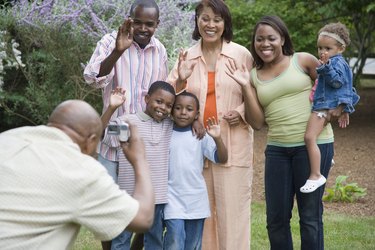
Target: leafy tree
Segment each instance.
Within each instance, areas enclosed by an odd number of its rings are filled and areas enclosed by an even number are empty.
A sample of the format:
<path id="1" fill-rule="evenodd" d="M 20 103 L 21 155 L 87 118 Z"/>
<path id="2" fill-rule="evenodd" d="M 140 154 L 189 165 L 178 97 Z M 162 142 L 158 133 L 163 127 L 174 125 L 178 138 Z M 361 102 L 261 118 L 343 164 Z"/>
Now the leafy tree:
<path id="1" fill-rule="evenodd" d="M 317 14 L 311 13 L 303 2 L 295 2 L 288 0 L 274 1 L 270 0 L 256 1 L 226 0 L 230 8 L 232 14 L 234 30 L 234 41 L 235 41 L 249 48 L 253 28 L 258 20 L 265 15 L 276 15 L 283 19 L 288 27 L 296 51 L 306 51 L 315 54 L 316 50 L 315 46 L 316 42 L 316 33 L 320 25 L 317 21 L 319 19 Z"/>
<path id="2" fill-rule="evenodd" d="M 347 26 L 351 31 L 351 37 L 352 43 L 349 47 L 349 53 L 350 57 L 358 57 L 353 67 L 353 71 L 355 74 L 354 82 L 357 82 L 362 74 L 363 68 L 368 57 L 374 54 L 374 50 L 375 22 L 375 5 L 374 1 L 368 0 L 334 0 L 326 1 L 320 0 L 322 1 L 316 1 L 311 6 L 311 11 L 316 10 L 322 17 L 322 22 L 327 23 L 327 22 L 340 21 L 347 25 Z"/>

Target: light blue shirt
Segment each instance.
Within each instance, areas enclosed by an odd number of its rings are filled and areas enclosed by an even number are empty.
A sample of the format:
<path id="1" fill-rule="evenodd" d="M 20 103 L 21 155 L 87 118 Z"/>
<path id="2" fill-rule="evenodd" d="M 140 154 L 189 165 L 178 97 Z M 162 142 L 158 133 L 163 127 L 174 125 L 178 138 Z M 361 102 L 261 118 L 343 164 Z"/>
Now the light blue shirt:
<path id="1" fill-rule="evenodd" d="M 217 149 L 213 138 L 207 135 L 201 140 L 192 135 L 191 126 L 184 128 L 174 128 L 172 135 L 170 146 L 170 158 L 168 184 L 168 202 L 164 208 L 164 219 L 200 219 L 210 217 L 210 212 L 208 195 L 205 181 L 202 174 L 205 158 L 217 163 Z"/>

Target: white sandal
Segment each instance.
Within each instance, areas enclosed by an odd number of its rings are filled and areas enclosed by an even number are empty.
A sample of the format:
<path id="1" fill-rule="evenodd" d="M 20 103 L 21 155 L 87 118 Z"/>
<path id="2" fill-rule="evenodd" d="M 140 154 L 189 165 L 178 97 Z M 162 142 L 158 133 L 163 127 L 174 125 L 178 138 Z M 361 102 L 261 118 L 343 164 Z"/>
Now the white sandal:
<path id="1" fill-rule="evenodd" d="M 319 179 L 315 180 L 308 179 L 305 184 L 305 185 L 300 188 L 300 191 L 303 193 L 309 193 L 313 192 L 318 188 L 326 183 L 326 178 L 322 175 Z"/>

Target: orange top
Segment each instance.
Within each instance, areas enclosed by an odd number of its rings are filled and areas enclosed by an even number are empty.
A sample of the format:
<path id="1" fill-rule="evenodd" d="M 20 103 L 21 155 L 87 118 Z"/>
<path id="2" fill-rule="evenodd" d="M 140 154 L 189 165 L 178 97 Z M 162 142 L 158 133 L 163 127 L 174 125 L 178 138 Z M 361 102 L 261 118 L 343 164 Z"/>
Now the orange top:
<path id="1" fill-rule="evenodd" d="M 206 101 L 204 109 L 204 116 L 203 118 L 204 126 L 207 127 L 207 119 L 210 117 L 215 117 L 216 121 L 218 121 L 217 114 L 216 102 L 215 87 L 215 72 L 208 72 L 208 85 L 207 92 Z"/>

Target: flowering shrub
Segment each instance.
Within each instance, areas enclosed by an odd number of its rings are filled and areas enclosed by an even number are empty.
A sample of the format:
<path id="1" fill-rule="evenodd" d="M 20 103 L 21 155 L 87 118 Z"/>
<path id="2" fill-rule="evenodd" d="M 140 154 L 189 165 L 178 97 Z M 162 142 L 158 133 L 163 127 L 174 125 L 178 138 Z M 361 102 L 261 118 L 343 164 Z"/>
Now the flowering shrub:
<path id="1" fill-rule="evenodd" d="M 187 48 L 191 46 L 194 42 L 192 39 L 192 35 L 194 27 L 194 11 L 181 11 L 177 5 L 174 3 L 178 2 L 174 0 L 165 0 L 159 2 L 160 18 L 160 24 L 158 29 L 155 35 L 156 35 L 165 46 L 167 50 L 169 58 L 169 68 L 171 69 L 177 58 L 178 53 L 180 48 Z M 195 1 L 180 1 L 180 4 L 184 4 L 188 6 Z"/>
<path id="2" fill-rule="evenodd" d="M 82 99 L 87 101 L 100 111 L 102 103 L 100 90 L 90 88 L 83 80 L 83 68 L 91 56 L 97 42 L 105 34 L 117 29 L 129 12 L 132 0 L 37 0 L 33 1 L 19 0 L 7 4 L 7 8 L 0 8 L 0 25 L 7 36 L 6 44 L 0 39 L 0 46 L 7 46 L 6 50 L 2 47 L 0 51 L 1 58 L 0 75 L 4 83 L 0 92 L 0 115 L 2 119 L 0 131 L 17 126 L 45 123 L 53 107 L 62 101 L 68 99 Z M 174 64 L 179 47 L 189 47 L 193 43 L 191 36 L 194 25 L 193 12 L 191 6 L 192 0 L 179 1 L 171 0 L 158 0 L 160 11 L 160 23 L 156 35 L 165 46 L 169 54 L 170 68 Z M 11 69 L 5 65 L 13 65 Z"/>
<path id="3" fill-rule="evenodd" d="M 111 28 L 119 25 L 126 14 L 125 10 L 129 8 L 131 1 L 129 0 L 116 1 L 92 0 L 75 0 L 71 1 L 61 0 L 53 0 L 35 1 L 22 0 L 15 2 L 11 10 L 12 14 L 22 25 L 31 26 L 41 29 L 45 26 L 57 26 L 70 25 L 72 32 L 82 32 L 93 38 L 98 39 L 103 35 L 109 32 Z"/>
<path id="4" fill-rule="evenodd" d="M 59 27 L 66 25 L 70 26 L 73 34 L 81 33 L 85 34 L 89 38 L 91 43 L 98 41 L 103 35 L 117 29 L 129 13 L 130 7 L 133 0 L 74 0 L 76 1 L 56 0 L 32 1 L 31 3 L 27 0 L 20 0 L 15 3 L 12 9 L 13 16 L 22 24 L 42 29 L 45 25 Z M 192 10 L 189 6 L 197 1 L 189 0 L 180 1 L 172 0 L 158 0 L 158 4 L 160 12 L 160 24 L 158 29 L 155 34 L 165 46 L 169 54 L 171 66 L 174 62 L 178 53 L 179 48 L 191 46 L 193 42 L 191 36 L 194 26 L 194 14 Z M 184 11 L 180 6 L 184 6 Z"/>
<path id="5" fill-rule="evenodd" d="M 3 75 L 5 75 L 5 70 L 7 69 L 14 68 L 18 69 L 20 67 L 25 67 L 25 64 L 22 63 L 21 55 L 21 51 L 18 50 L 19 44 L 13 39 L 12 38 L 9 44 L 6 38 L 6 36 L 7 32 L 5 31 L 0 31 L 0 91 L 2 91 L 2 87 L 4 83 L 3 79 Z"/>

